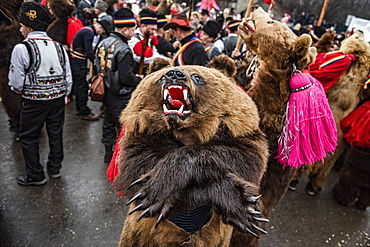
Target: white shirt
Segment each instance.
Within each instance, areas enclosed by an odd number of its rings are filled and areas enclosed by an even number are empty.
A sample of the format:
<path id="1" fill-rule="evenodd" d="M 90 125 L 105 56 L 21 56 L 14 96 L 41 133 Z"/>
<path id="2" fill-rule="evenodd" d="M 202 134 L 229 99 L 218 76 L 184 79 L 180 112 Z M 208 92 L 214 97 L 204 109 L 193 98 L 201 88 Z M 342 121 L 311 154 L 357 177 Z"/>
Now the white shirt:
<path id="1" fill-rule="evenodd" d="M 30 63 L 30 56 L 28 51 L 25 45 L 19 42 L 14 48 L 11 55 L 10 66 L 9 70 L 8 79 L 9 80 L 8 84 L 14 92 L 19 93 L 17 94 L 22 94 L 22 92 L 25 80 L 29 80 L 26 76 L 26 71 Z M 70 67 L 69 58 L 67 53 L 63 47 L 64 57 L 65 57 L 66 73 L 67 95 L 71 92 L 72 86 L 72 75 Z M 51 39 L 45 32 L 41 31 L 33 31 L 28 34 L 27 38 L 34 38 Z"/>
<path id="2" fill-rule="evenodd" d="M 130 47 L 133 52 L 133 57 L 136 62 L 139 63 L 141 58 L 140 56 L 136 55 L 133 49 L 136 44 L 137 43 L 142 39 L 144 39 L 143 35 L 140 31 L 138 27 L 135 31 L 135 34 L 138 34 L 140 38 L 139 40 L 136 36 L 138 35 L 134 35 L 128 42 L 129 47 Z M 169 58 L 159 54 L 155 46 L 152 47 L 153 51 L 153 56 L 151 57 L 145 57 L 144 60 L 144 64 L 150 64 L 154 59 L 158 57 L 166 59 L 170 59 Z M 151 44 L 151 39 L 149 39 L 148 44 Z"/>

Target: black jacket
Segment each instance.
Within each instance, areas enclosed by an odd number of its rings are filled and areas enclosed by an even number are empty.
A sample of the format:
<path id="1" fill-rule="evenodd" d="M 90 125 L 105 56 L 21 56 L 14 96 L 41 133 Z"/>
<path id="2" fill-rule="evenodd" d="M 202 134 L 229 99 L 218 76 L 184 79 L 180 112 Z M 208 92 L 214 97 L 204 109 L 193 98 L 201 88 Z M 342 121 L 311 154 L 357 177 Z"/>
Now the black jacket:
<path id="1" fill-rule="evenodd" d="M 199 65 L 204 66 L 206 63 L 206 54 L 204 48 L 204 47 L 201 42 L 194 42 L 191 44 L 183 51 L 182 56 L 183 61 L 185 65 Z M 185 45 L 187 43 L 193 38 L 196 37 L 194 33 L 190 35 L 181 40 L 181 46 Z"/>
<path id="2" fill-rule="evenodd" d="M 105 57 L 109 51 L 109 53 L 106 66 L 105 75 L 104 74 L 106 89 L 105 95 L 117 98 L 130 98 L 132 93 L 140 82 L 142 78 L 135 76 L 134 71 L 134 63 L 132 51 L 128 45 L 126 37 L 116 32 L 112 32 L 110 36 L 100 42 L 97 48 L 97 54 L 95 60 L 96 69 L 98 74 L 102 73 L 101 63 L 105 60 Z M 114 47 L 110 52 L 109 50 L 113 45 Z"/>

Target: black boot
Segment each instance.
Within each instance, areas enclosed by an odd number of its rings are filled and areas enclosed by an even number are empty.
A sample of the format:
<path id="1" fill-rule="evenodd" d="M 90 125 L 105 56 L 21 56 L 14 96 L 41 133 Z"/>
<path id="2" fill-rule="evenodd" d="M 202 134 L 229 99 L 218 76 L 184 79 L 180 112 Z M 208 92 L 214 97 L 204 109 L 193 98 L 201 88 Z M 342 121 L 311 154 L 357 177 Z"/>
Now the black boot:
<path id="1" fill-rule="evenodd" d="M 113 155 L 113 145 L 105 145 L 105 152 L 104 159 L 104 163 L 110 163 L 111 160 Z"/>

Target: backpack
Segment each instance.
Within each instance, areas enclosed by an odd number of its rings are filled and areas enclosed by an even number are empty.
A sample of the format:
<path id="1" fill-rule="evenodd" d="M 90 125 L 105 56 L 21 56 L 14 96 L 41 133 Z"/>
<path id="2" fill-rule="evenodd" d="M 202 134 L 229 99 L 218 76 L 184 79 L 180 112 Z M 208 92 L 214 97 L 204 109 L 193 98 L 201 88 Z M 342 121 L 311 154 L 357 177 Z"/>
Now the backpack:
<path id="1" fill-rule="evenodd" d="M 75 35 L 78 31 L 84 27 L 84 26 L 80 19 L 79 19 L 75 17 L 70 17 L 68 20 L 68 24 L 67 33 L 66 42 L 68 46 L 70 46 Z"/>

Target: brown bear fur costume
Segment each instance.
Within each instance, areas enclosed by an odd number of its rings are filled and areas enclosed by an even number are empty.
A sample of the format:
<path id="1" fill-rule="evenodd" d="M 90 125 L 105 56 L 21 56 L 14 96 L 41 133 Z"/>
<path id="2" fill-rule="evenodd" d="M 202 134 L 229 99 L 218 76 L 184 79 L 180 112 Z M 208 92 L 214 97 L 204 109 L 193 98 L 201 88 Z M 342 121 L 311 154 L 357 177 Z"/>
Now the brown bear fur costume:
<path id="1" fill-rule="evenodd" d="M 314 44 L 314 47 L 316 47 L 317 53 L 325 53 L 329 52 L 334 40 L 336 33 L 334 30 L 328 30 L 327 32 L 323 34 L 319 40 Z"/>
<path id="2" fill-rule="evenodd" d="M 47 34 L 53 39 L 56 41 L 60 42 L 61 44 L 66 45 L 67 44 L 66 40 L 67 36 L 68 24 L 68 18 L 70 18 L 76 7 L 75 6 L 70 0 L 48 0 L 48 5 L 52 10 L 54 12 L 53 17 L 55 18 L 54 20 L 49 26 L 47 30 Z"/>
<path id="3" fill-rule="evenodd" d="M 256 230 L 265 233 L 259 226 L 261 222 L 266 222 L 260 211 L 262 207 L 258 199 L 259 185 L 266 167 L 268 153 L 266 138 L 258 127 L 259 119 L 256 106 L 248 95 L 237 86 L 230 77 L 226 76 L 216 69 L 199 66 L 186 66 L 159 68 L 166 63 L 161 59 L 160 65 L 151 65 L 148 76 L 141 82 L 133 94 L 129 104 L 121 114 L 120 121 L 125 127 L 125 134 L 120 144 L 119 173 L 114 182 L 120 192 L 129 199 L 130 209 L 125 222 L 119 246 L 156 246 L 160 247 L 175 246 L 213 247 L 218 246 L 245 246 L 245 240 L 249 234 L 257 235 Z M 239 242 L 233 245 L 229 244 L 233 232 L 238 232 Z"/>
<path id="4" fill-rule="evenodd" d="M 13 92 L 8 85 L 8 75 L 10 63 L 10 58 L 12 49 L 15 45 L 23 40 L 23 37 L 19 31 L 20 25 L 17 19 L 22 0 L 11 0 L 9 1 L 3 1 L 0 5 L 0 74 L 0 95 L 2 99 L 2 102 L 16 132 L 18 131 L 20 119 L 21 105 L 21 96 Z"/>
<path id="5" fill-rule="evenodd" d="M 248 24 L 242 23 L 239 27 L 239 32 L 243 38 L 249 51 L 258 56 L 259 65 L 253 76 L 252 82 L 252 88 L 247 92 L 257 105 L 260 117 L 260 128 L 267 136 L 270 153 L 267 169 L 262 179 L 260 193 L 262 196 L 261 200 L 264 206 L 263 212 L 265 216 L 269 215 L 285 193 L 295 169 L 287 168 L 283 169 L 281 164 L 278 164 L 276 159 L 277 153 L 279 135 L 282 131 L 287 102 L 290 95 L 289 81 L 293 71 L 293 63 L 298 70 L 303 70 L 308 64 L 313 62 L 316 55 L 316 48 L 311 47 L 311 39 L 309 35 L 304 34 L 298 38 L 288 27 L 277 21 L 273 21 L 261 7 L 254 7 L 251 15 L 252 23 Z M 257 240 L 251 238 L 249 242 L 245 243 L 245 246 L 258 246 Z"/>
<path id="6" fill-rule="evenodd" d="M 308 167 L 309 177 L 310 180 L 307 186 L 317 192 L 321 191 L 333 165 L 343 152 L 346 145 L 342 138 L 343 134 L 340 127 L 340 121 L 356 108 L 359 102 L 365 98 L 368 90 L 370 89 L 365 90 L 361 84 L 365 82 L 370 70 L 370 44 L 365 40 L 362 32 L 356 31 L 354 34 L 342 41 L 340 50 L 344 53 L 351 53 L 355 55 L 356 59 L 340 79 L 327 91 L 327 95 L 329 102 L 338 130 L 338 145 L 334 154 L 326 157 L 324 163 L 318 162 Z M 297 171 L 292 180 L 298 180 L 301 172 Z"/>

